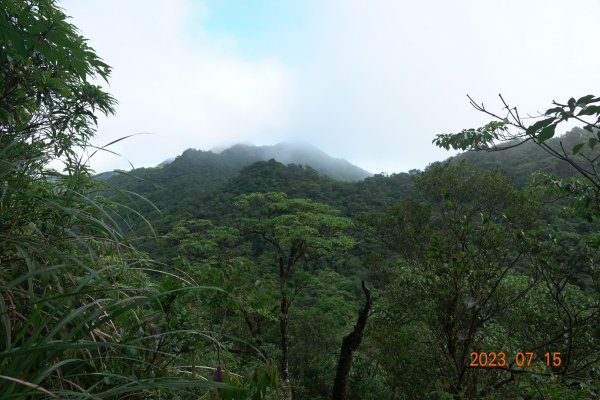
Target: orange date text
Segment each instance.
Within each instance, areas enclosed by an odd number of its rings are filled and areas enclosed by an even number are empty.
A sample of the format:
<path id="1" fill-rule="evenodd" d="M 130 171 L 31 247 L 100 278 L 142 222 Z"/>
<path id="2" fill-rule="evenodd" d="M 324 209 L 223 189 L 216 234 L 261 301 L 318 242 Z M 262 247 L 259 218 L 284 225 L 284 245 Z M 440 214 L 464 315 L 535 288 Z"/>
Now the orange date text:
<path id="1" fill-rule="evenodd" d="M 470 353 L 470 358 L 469 367 L 504 367 L 508 364 L 517 366 L 518 367 L 529 367 L 534 359 L 534 353 L 529 351 L 523 352 L 517 352 L 513 357 L 509 358 L 505 352 L 474 352 L 476 351 Z M 547 366 L 559 367 L 562 363 L 562 360 L 560 356 L 560 352 L 548 352 L 543 355 L 543 360 Z"/>

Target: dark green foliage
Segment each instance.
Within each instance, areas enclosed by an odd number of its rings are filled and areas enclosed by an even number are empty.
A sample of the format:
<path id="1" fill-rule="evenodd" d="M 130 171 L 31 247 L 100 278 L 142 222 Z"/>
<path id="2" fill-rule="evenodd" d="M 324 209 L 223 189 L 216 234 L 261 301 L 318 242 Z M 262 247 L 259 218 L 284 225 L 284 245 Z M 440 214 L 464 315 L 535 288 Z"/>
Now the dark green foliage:
<path id="1" fill-rule="evenodd" d="M 130 226 L 134 234 L 129 236 L 148 236 L 148 240 L 139 243 L 138 247 L 163 261 L 168 261 L 174 254 L 157 245 L 155 234 L 164 235 L 180 220 L 200 218 L 230 224 L 235 196 L 257 192 L 280 191 L 292 197 L 300 197 L 331 204 L 348 216 L 360 211 L 372 210 L 391 204 L 414 192 L 411 175 L 407 174 L 395 174 L 388 177 L 377 175 L 355 183 L 341 182 L 319 175 L 314 169 L 293 164 L 286 166 L 273 160 L 256 163 L 238 170 L 231 168 L 231 164 L 223 164 L 222 159 L 210 152 L 197 153 L 189 150 L 169 164 L 160 168 L 139 169 L 113 176 L 106 181 L 111 190 L 102 191 L 103 195 L 116 200 L 132 210 L 121 209 L 119 214 L 125 216 L 124 221 L 119 217 L 114 217 L 125 226 Z M 142 214 L 146 220 L 140 218 L 135 212 Z M 147 220 L 152 224 L 154 231 L 148 226 Z"/>
<path id="2" fill-rule="evenodd" d="M 522 185 L 526 184 L 532 174 L 537 173 L 551 174 L 561 178 L 571 177 L 577 174 L 576 169 L 567 163 L 563 162 L 559 159 L 548 156 L 547 152 L 531 141 L 522 143 L 519 139 L 507 143 L 503 146 L 510 147 L 520 144 L 509 151 L 476 152 L 472 151 L 463 153 L 454 158 L 458 160 L 465 160 L 481 168 L 488 169 L 500 168 L 508 174 L 516 179 L 518 183 Z M 583 148 L 583 141 L 587 140 L 588 133 L 580 128 L 574 128 L 564 135 L 555 137 L 547 141 L 547 145 L 560 152 L 561 146 L 566 149 L 576 148 L 581 154 L 573 158 L 580 164 L 586 161 L 583 156 L 591 157 L 598 152 L 593 152 L 588 148 Z"/>
<path id="3" fill-rule="evenodd" d="M 570 233 L 569 224 L 577 220 L 573 216 L 583 216 L 590 222 L 598 218 L 598 191 L 600 180 L 597 171 L 599 157 L 595 148 L 600 125 L 600 108 L 594 104 L 600 102 L 600 98 L 589 95 L 577 99 L 571 97 L 566 104 L 554 103 L 554 107 L 546 111 L 536 123 L 526 126 L 515 107 L 509 107 L 501 96 L 507 116 L 503 118 L 470 100 L 474 108 L 497 119 L 469 136 L 464 133 L 439 135 L 434 141 L 438 146 L 477 150 L 505 150 L 517 147 L 524 153 L 526 147 L 529 154 L 535 154 L 536 148 L 546 153 L 551 165 L 555 165 L 552 158 L 570 166 L 571 170 L 556 171 L 558 178 L 546 173 L 538 175 L 534 182 L 546 199 L 561 196 L 571 200 L 570 207 L 564 207 L 571 215 L 570 220 L 558 217 L 550 218 L 554 226 L 522 234 L 523 238 L 536 238 L 538 242 L 527 250 L 535 266 L 534 273 L 521 277 L 531 289 L 524 300 L 536 296 L 533 302 L 523 302 L 525 306 L 522 311 L 511 316 L 530 315 L 530 319 L 524 323 L 540 327 L 526 334 L 526 342 L 539 342 L 535 347 L 546 351 L 550 348 L 560 348 L 563 360 L 560 366 L 553 366 L 551 372 L 524 378 L 512 392 L 524 396 L 540 396 L 544 398 L 590 398 L 598 396 L 598 349 L 596 341 L 598 311 L 597 236 L 596 228 L 591 226 L 592 235 L 581 235 L 591 230 L 579 224 L 578 233 Z M 575 129 L 563 138 L 554 138 L 557 125 L 571 119 L 587 124 L 581 129 Z M 542 288 L 535 284 L 536 279 L 543 283 Z M 535 317 L 531 318 L 531 310 L 536 310 Z M 576 281 L 580 286 L 570 285 Z M 544 303 L 551 306 L 544 309 Z M 511 339 L 520 338 L 518 334 Z"/>
<path id="4" fill-rule="evenodd" d="M 284 191 L 290 195 L 306 197 L 320 201 L 333 198 L 331 193 L 346 186 L 341 180 L 356 181 L 371 175 L 343 160 L 335 160 L 318 150 L 307 145 L 294 145 L 280 144 L 271 148 L 267 146 L 259 147 L 236 145 L 220 153 L 189 149 L 171 162 L 162 164 L 155 168 L 143 168 L 134 170 L 128 173 L 109 172 L 98 175 L 98 179 L 104 180 L 123 190 L 121 201 L 144 214 L 155 226 L 158 231 L 164 233 L 180 218 L 218 218 L 229 211 L 222 208 L 238 194 L 275 190 Z M 163 213 L 158 213 L 151 204 L 128 194 L 128 192 L 138 193 L 158 207 Z M 133 221 L 134 227 L 141 230 L 143 223 Z M 274 157 L 286 164 L 290 164 L 287 169 L 281 164 L 273 160 Z M 175 200 L 171 195 L 174 191 L 180 194 Z M 335 177 L 341 181 L 337 181 L 327 176 Z M 274 163 L 281 167 L 276 169 Z"/>
<path id="5" fill-rule="evenodd" d="M 528 125 L 528 120 L 522 119 L 516 107 L 510 107 L 500 95 L 503 106 L 504 117 L 497 114 L 476 103 L 469 97 L 471 104 L 476 110 L 491 116 L 495 120 L 476 130 L 464 130 L 459 133 L 437 135 L 433 142 L 437 145 L 447 149 L 451 148 L 465 150 L 483 150 L 492 151 L 505 150 L 529 143 L 533 143 L 550 156 L 575 169 L 578 176 L 582 177 L 596 194 L 600 189 L 600 176 L 597 169 L 599 165 L 599 157 L 594 152 L 600 133 L 600 98 L 592 95 L 587 95 L 577 99 L 571 98 L 564 104 L 553 102 L 553 106 L 540 116 L 538 121 Z M 556 127 L 570 119 L 585 124 L 577 133 L 579 140 L 567 146 L 560 141 L 553 143 L 549 140 L 555 136 Z M 585 144 L 591 152 L 584 155 L 581 151 Z"/>
<path id="6" fill-rule="evenodd" d="M 180 208 L 168 208 L 161 220 L 176 228 L 158 246 L 150 244 L 147 250 L 166 261 L 182 255 L 173 265 L 185 271 L 202 271 L 197 282 L 224 287 L 229 294 L 217 294 L 195 300 L 208 312 L 200 319 L 214 328 L 218 338 L 227 343 L 228 359 L 247 373 L 258 366 L 249 349 L 237 341 L 228 342 L 227 335 L 243 338 L 271 360 L 281 357 L 279 320 L 281 294 L 278 273 L 272 269 L 277 253 L 269 242 L 260 238 L 261 228 L 279 229 L 278 240 L 287 238 L 281 260 L 292 255 L 293 233 L 306 221 L 291 216 L 289 207 L 311 205 L 311 200 L 331 205 L 358 222 L 353 234 L 359 243 L 349 254 L 329 255 L 307 264 L 287 281 L 287 296 L 293 296 L 294 307 L 289 308 L 289 373 L 294 398 L 328 398 L 340 340 L 349 330 L 360 302 L 359 279 L 368 279 L 374 286 L 374 309 L 364 341 L 356 353 L 349 385 L 349 398 L 510 398 L 515 395 L 584 396 L 596 390 L 598 346 L 594 337 L 597 314 L 593 313 L 598 281 L 595 271 L 597 252 L 586 237 L 595 227 L 568 210 L 569 202 L 552 202 L 558 191 L 580 192 L 580 210 L 592 210 L 587 185 L 563 179 L 550 186 L 542 184 L 553 177 L 538 175 L 534 186 L 525 189 L 531 171 L 552 172 L 565 177 L 574 175 L 572 167 L 563 168 L 539 156 L 527 143 L 510 152 L 477 154 L 469 152 L 446 163 L 435 163 L 425 170 L 389 176 L 377 175 L 355 183 L 339 182 L 319 175 L 311 168 L 266 161 L 247 166 L 223 181 L 198 187 L 202 195 L 178 198 Z M 536 350 L 535 368 L 525 371 L 468 368 L 469 351 L 502 351 L 509 352 Z M 541 358 L 544 351 L 558 351 L 581 368 L 549 370 Z M 164 168 L 151 170 L 169 189 L 155 199 L 168 207 L 176 174 L 165 180 Z M 248 225 L 234 205 L 238 195 L 245 212 L 255 222 Z M 211 219 L 176 225 L 175 221 L 186 215 Z M 318 241 L 318 235 L 302 228 L 300 234 Z M 239 234 L 254 225 L 257 236 Z M 576 129 L 561 141 L 578 140 Z M 545 142 L 560 147 L 556 137 Z M 180 238 L 177 246 L 172 240 L 176 231 Z M 578 149 L 586 156 L 593 150 Z M 286 194 L 267 194 L 275 189 Z M 193 191 L 195 184 L 183 190 Z"/>

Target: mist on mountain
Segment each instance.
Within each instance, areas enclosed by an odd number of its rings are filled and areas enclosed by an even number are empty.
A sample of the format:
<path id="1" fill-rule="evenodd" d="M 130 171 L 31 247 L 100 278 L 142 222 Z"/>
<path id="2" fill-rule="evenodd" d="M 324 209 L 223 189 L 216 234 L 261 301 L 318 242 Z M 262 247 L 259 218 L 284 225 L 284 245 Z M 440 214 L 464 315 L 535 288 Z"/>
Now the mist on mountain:
<path id="1" fill-rule="evenodd" d="M 274 145 L 257 146 L 240 143 L 224 149 L 217 148 L 207 151 L 188 149 L 179 157 L 211 157 L 207 153 L 218 155 L 221 160 L 237 167 L 246 166 L 258 161 L 266 161 L 273 159 L 284 164 L 293 164 L 309 166 L 325 176 L 342 181 L 359 181 L 373 174 L 343 159 L 332 157 L 311 144 L 300 142 L 293 143 L 281 143 Z M 164 166 L 173 162 L 176 158 L 169 158 L 158 165 Z"/>

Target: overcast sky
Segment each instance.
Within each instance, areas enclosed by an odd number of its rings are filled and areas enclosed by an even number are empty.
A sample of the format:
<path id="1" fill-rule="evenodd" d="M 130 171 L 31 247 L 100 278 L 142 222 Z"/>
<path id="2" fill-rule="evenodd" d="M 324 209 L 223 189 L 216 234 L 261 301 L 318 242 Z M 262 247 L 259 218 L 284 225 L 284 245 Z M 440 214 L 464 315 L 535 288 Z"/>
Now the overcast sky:
<path id="1" fill-rule="evenodd" d="M 120 168 L 153 166 L 190 148 L 204 149 L 241 142 L 263 145 L 287 141 L 307 141 L 335 157 L 342 157 L 374 173 L 407 171 L 451 155 L 431 144 L 435 135 L 482 125 L 489 120 L 469 107 L 466 94 L 499 111 L 498 92 L 520 109 L 521 114 L 546 110 L 551 102 L 600 92 L 600 54 L 597 43 L 600 0 L 453 0 L 64 0 L 59 3 L 102 58 L 114 69 L 107 89 L 119 102 L 116 115 L 100 119 L 96 144 L 101 145 L 123 136 L 141 132 L 151 133 L 115 144 L 110 148 L 124 157 L 98 153 L 90 163 L 97 172 Z"/>

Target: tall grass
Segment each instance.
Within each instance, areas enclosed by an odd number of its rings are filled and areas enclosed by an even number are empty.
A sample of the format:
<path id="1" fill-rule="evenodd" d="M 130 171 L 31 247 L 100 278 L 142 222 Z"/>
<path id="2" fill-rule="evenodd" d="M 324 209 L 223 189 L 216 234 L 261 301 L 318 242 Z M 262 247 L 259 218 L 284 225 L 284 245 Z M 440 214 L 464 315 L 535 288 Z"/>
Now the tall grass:
<path id="1" fill-rule="evenodd" d="M 180 392 L 200 394 L 216 386 L 208 378 L 198 375 L 192 379 L 176 366 L 189 364 L 186 355 L 156 348 L 156 338 L 173 335 L 177 332 L 149 330 L 149 316 L 161 307 L 161 300 L 183 290 L 207 290 L 188 281 L 184 288 L 162 291 L 140 270 L 152 263 L 127 244 L 109 208 L 89 195 L 90 188 L 96 185 L 85 168 L 73 169 L 68 176 L 51 173 L 52 179 L 42 175 L 23 174 L 3 158 L 1 176 L 9 187 L 0 203 L 0 214 L 3 218 L 0 233 L 0 389 L 3 399 L 40 398 L 97 399 L 120 398 L 158 398 L 166 393 Z M 189 332 L 202 340 L 204 332 Z M 170 367 L 167 371 L 163 366 L 168 362 Z"/>
<path id="2" fill-rule="evenodd" d="M 96 194 L 103 183 L 93 180 L 88 166 L 72 153 L 67 157 L 64 174 L 46 168 L 52 157 L 33 141 L 18 135 L 8 141 L 6 135 L 0 138 L 0 247 L 0 398 L 5 399 L 60 398 L 75 399 L 164 398 L 168 393 L 192 398 L 224 385 L 213 381 L 209 368 L 200 364 L 207 356 L 196 357 L 195 351 L 182 352 L 175 344 L 182 334 L 194 338 L 196 349 L 214 348 L 214 339 L 199 327 L 182 332 L 176 325 L 163 323 L 170 313 L 164 306 L 185 292 L 219 289 L 199 286 L 192 281 L 171 274 L 170 278 L 182 281 L 176 287 L 166 288 L 149 278 L 145 270 L 161 271 L 144 255 L 136 251 L 125 238 L 121 228 L 120 205 Z M 190 363 L 195 371 L 190 374 Z"/>

